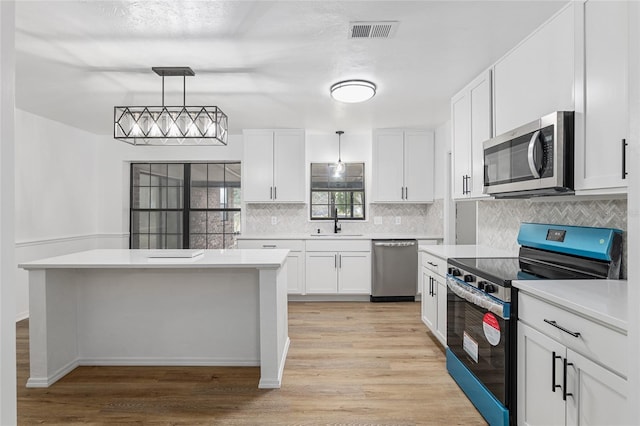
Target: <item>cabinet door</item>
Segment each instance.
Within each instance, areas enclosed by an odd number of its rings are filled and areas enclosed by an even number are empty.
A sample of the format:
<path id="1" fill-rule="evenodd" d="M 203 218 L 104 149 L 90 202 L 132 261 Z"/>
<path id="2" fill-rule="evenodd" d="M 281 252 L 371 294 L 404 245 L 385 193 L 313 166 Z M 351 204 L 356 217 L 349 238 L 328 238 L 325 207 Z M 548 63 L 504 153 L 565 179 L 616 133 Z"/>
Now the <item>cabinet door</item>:
<path id="1" fill-rule="evenodd" d="M 628 2 L 618 1 L 609 2 L 587 1 L 584 5 L 584 35 L 585 39 L 584 54 L 584 104 L 584 116 L 576 116 L 575 177 L 575 188 L 579 190 L 588 189 L 596 189 L 627 186 L 626 180 L 622 178 L 622 139 L 628 138 L 628 42 L 629 38 L 628 21 Z M 584 119 L 584 129 L 578 128 L 581 124 L 581 118 Z M 580 131 L 584 131 L 584 138 L 579 137 Z M 575 89 L 581 90 L 582 86 Z"/>
<path id="2" fill-rule="evenodd" d="M 494 90 L 495 134 L 499 135 L 555 111 L 574 111 L 574 10 L 572 4 L 535 31 L 512 51 L 499 61 L 494 68 Z"/>
<path id="3" fill-rule="evenodd" d="M 376 131 L 374 135 L 373 152 L 373 168 L 374 194 L 374 201 L 385 202 L 399 202 L 403 201 L 403 189 L 404 185 L 403 176 L 403 162 L 404 154 L 403 131 L 388 131 Z"/>
<path id="4" fill-rule="evenodd" d="M 343 294 L 371 294 L 371 254 L 368 252 L 342 252 L 338 254 L 338 293 Z"/>
<path id="5" fill-rule="evenodd" d="M 288 270 L 287 279 L 287 284 L 288 294 L 304 294 L 304 257 L 302 253 L 298 252 L 290 252 L 287 258 L 287 272 Z"/>
<path id="6" fill-rule="evenodd" d="M 623 425 L 628 424 L 627 413 L 627 381 L 622 378 L 569 349 L 567 353 L 567 360 L 572 364 L 567 367 L 567 392 L 573 394 L 567 398 L 567 425 L 573 426 L 584 425 Z"/>
<path id="7" fill-rule="evenodd" d="M 334 252 L 311 252 L 306 254 L 305 276 L 306 274 L 306 294 L 336 294 L 338 289 L 337 282 L 337 267 L 338 255 Z"/>
<path id="8" fill-rule="evenodd" d="M 272 200 L 273 182 L 273 131 L 245 131 L 243 135 L 244 148 L 244 156 L 242 176 L 242 188 L 243 198 L 245 202 L 268 202 Z"/>
<path id="9" fill-rule="evenodd" d="M 437 321 L 436 336 L 443 344 L 446 348 L 447 324 L 447 288 L 445 283 L 443 279 L 437 276 L 433 276 L 437 284 L 436 286 L 437 290 Z"/>
<path id="10" fill-rule="evenodd" d="M 452 99 L 451 107 L 452 127 L 452 155 L 453 159 L 452 172 L 452 198 L 459 199 L 468 197 L 466 193 L 467 185 L 467 176 L 471 175 L 470 171 L 471 157 L 470 146 L 471 148 L 471 123 L 470 118 L 471 110 L 470 97 L 467 90 Z"/>
<path id="11" fill-rule="evenodd" d="M 470 100 L 470 118 L 471 122 L 470 135 L 471 164 L 472 176 L 468 185 L 472 197 L 478 197 L 489 196 L 483 194 L 484 172 L 483 142 L 491 138 L 491 71 L 489 70 L 472 82 L 469 92 Z"/>
<path id="12" fill-rule="evenodd" d="M 433 281 L 431 273 L 428 269 L 423 267 L 422 272 L 422 279 L 425 293 L 422 296 L 423 320 L 431 332 L 435 334 L 437 329 L 437 298 L 436 294 L 437 288 L 436 289 L 437 284 Z"/>
<path id="13" fill-rule="evenodd" d="M 274 194 L 273 199 L 277 202 L 297 202 L 301 203 L 305 202 L 305 144 L 304 131 L 300 130 L 276 130 L 274 136 Z"/>
<path id="14" fill-rule="evenodd" d="M 410 202 L 432 202 L 434 195 L 434 136 L 433 132 L 427 131 L 406 131 L 404 134 L 404 173 L 405 201 Z"/>
<path id="15" fill-rule="evenodd" d="M 565 404 L 562 397 L 562 391 L 561 387 L 553 388 L 553 384 L 562 385 L 563 360 L 566 354 L 566 347 L 519 321 L 518 326 L 517 365 L 517 409 L 518 425 L 541 425 L 548 426 L 565 424 Z M 554 353 L 558 357 L 554 359 Z M 555 376 L 553 374 L 555 364 Z"/>

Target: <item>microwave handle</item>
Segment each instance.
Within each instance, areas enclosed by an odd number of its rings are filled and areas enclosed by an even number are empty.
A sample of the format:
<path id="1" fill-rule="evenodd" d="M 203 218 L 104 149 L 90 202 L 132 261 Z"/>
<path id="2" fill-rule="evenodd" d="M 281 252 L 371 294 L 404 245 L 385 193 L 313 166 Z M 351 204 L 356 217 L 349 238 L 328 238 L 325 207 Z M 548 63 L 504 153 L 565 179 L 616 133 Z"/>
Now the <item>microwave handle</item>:
<path id="1" fill-rule="evenodd" d="M 540 173 L 535 161 L 534 154 L 535 146 L 537 142 L 540 132 L 539 130 L 535 132 L 532 136 L 528 145 L 528 164 L 533 177 L 537 179 L 540 178 Z"/>

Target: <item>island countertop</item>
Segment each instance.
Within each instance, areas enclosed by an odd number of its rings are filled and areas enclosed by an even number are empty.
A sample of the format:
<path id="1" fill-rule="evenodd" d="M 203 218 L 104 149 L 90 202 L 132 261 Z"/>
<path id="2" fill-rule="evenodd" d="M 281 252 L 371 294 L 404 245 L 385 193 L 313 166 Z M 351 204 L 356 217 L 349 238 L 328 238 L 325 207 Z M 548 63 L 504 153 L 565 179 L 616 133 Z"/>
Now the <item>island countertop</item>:
<path id="1" fill-rule="evenodd" d="M 270 250 L 248 249 L 204 250 L 202 255 L 194 257 L 179 258 L 163 257 L 152 257 L 162 252 L 158 250 L 112 249 L 96 249 L 22 263 L 17 266 L 27 270 L 50 269 L 62 269 L 77 268 L 82 269 L 125 268 L 242 268 L 277 269 L 284 264 L 289 250 L 284 249 Z"/>

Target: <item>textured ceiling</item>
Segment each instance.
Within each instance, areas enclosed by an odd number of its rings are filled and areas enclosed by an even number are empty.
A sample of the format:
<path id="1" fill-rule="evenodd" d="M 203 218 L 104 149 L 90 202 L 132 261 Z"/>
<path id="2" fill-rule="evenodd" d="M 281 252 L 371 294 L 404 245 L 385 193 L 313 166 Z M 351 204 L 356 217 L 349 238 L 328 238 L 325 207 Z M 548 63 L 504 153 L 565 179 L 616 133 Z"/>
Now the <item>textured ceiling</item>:
<path id="1" fill-rule="evenodd" d="M 230 133 L 238 134 L 244 128 L 301 128 L 321 132 L 342 129 L 352 131 L 392 127 L 432 128 L 449 119 L 449 98 L 483 69 L 499 58 L 566 3 L 560 1 L 168 1 L 18 1 L 16 9 L 16 44 L 17 54 L 16 97 L 19 108 L 96 133 L 112 134 L 114 105 L 161 105 L 161 79 L 151 71 L 151 66 L 191 66 L 197 76 L 187 78 L 187 105 L 218 105 L 229 117 Z M 366 78 L 378 84 L 378 93 L 372 100 L 361 104 L 341 104 L 328 97 L 330 84 L 349 78 Z M 349 21 L 390 20 L 401 22 L 393 39 L 348 39 Z M 166 104 L 182 104 L 182 78 L 166 78 Z"/>

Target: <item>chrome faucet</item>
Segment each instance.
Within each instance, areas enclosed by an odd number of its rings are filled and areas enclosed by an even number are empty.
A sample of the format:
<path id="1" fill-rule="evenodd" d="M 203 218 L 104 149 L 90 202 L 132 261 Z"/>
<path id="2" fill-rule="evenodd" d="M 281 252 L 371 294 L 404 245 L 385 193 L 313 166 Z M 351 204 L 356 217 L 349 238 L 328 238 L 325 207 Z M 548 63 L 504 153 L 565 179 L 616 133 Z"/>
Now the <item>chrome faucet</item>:
<path id="1" fill-rule="evenodd" d="M 341 231 L 341 227 L 342 226 L 338 225 L 338 210 L 336 207 L 334 210 L 334 233 L 336 234 Z"/>

